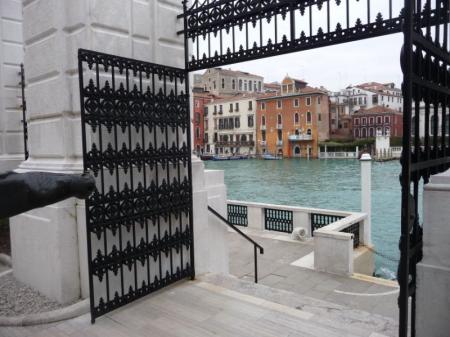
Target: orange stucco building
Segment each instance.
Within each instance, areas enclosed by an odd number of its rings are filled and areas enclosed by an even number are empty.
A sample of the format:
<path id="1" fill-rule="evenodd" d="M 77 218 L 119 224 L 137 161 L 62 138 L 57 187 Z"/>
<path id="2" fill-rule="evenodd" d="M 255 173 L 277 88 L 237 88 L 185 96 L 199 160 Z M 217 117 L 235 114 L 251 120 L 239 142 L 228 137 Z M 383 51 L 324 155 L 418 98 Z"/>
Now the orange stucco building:
<path id="1" fill-rule="evenodd" d="M 268 153 L 285 157 L 304 157 L 317 158 L 319 142 L 329 139 L 329 102 L 327 93 L 319 89 L 308 86 L 306 82 L 286 76 L 282 82 L 281 93 L 264 95 L 257 99 L 257 117 L 256 126 L 257 154 Z"/>

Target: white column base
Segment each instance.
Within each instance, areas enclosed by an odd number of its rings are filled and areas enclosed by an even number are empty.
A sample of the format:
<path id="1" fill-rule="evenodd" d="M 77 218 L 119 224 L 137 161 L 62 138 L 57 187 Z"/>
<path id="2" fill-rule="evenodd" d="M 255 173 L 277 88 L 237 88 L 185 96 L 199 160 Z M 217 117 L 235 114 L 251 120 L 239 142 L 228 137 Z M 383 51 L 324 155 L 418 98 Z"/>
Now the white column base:
<path id="1" fill-rule="evenodd" d="M 18 155 L 4 155 L 0 156 L 0 173 L 2 173 L 14 170 L 18 168 L 20 164 L 24 161 L 24 156 L 25 155 L 22 154 Z"/>
<path id="2" fill-rule="evenodd" d="M 80 298 L 80 277 L 78 247 L 78 240 L 75 209 L 75 199 L 71 198 L 65 201 L 19 215 L 10 219 L 13 274 L 20 281 L 32 287 L 48 297 L 61 303 L 68 303 Z"/>

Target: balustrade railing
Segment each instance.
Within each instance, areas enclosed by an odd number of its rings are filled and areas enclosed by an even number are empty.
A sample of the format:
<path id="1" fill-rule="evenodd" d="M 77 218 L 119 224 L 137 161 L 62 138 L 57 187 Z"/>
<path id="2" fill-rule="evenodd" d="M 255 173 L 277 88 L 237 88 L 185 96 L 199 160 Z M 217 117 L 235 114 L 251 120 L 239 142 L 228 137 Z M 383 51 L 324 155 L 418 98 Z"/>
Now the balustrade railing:
<path id="1" fill-rule="evenodd" d="M 228 204 L 227 207 L 227 217 L 229 222 L 234 225 L 242 226 L 247 227 L 248 225 L 248 208 L 247 206 L 237 205 Z"/>
<path id="2" fill-rule="evenodd" d="M 340 231 L 343 232 L 353 234 L 353 248 L 357 248 L 359 246 L 360 242 L 360 223 L 355 223 L 346 228 Z"/>
<path id="3" fill-rule="evenodd" d="M 288 210 L 266 208 L 264 209 L 265 219 L 265 229 L 268 230 L 290 233 L 293 231 L 293 212 Z"/>
<path id="4" fill-rule="evenodd" d="M 326 214 L 311 213 L 311 235 L 313 236 L 315 230 L 321 228 L 339 220 L 344 218 L 345 216 L 332 215 Z"/>

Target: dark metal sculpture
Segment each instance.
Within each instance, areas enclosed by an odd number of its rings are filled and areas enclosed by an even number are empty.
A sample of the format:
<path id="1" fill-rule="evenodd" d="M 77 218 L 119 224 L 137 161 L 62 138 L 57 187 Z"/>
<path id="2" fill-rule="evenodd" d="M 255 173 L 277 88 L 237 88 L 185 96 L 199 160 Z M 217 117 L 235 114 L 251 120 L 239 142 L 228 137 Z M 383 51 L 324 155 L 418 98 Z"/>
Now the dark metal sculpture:
<path id="1" fill-rule="evenodd" d="M 95 181 L 93 177 L 88 174 L 78 175 L 61 174 L 42 172 L 35 172 L 21 173 L 9 172 L 0 175 L 0 218 L 7 218 L 37 208 L 46 206 L 66 199 L 72 197 L 83 199 L 87 198 L 95 188 Z"/>

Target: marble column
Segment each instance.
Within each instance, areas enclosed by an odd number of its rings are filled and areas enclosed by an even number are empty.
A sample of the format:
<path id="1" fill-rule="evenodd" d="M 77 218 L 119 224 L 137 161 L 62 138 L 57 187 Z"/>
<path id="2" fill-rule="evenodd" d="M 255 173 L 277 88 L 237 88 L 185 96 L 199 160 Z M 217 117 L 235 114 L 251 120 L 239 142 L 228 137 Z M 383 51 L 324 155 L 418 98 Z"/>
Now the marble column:
<path id="1" fill-rule="evenodd" d="M 22 4 L 20 0 L 1 0 L 0 3 L 0 172 L 3 172 L 15 169 L 24 159 L 24 147 L 22 117 L 20 80 L 20 65 L 23 61 L 22 11 Z"/>

